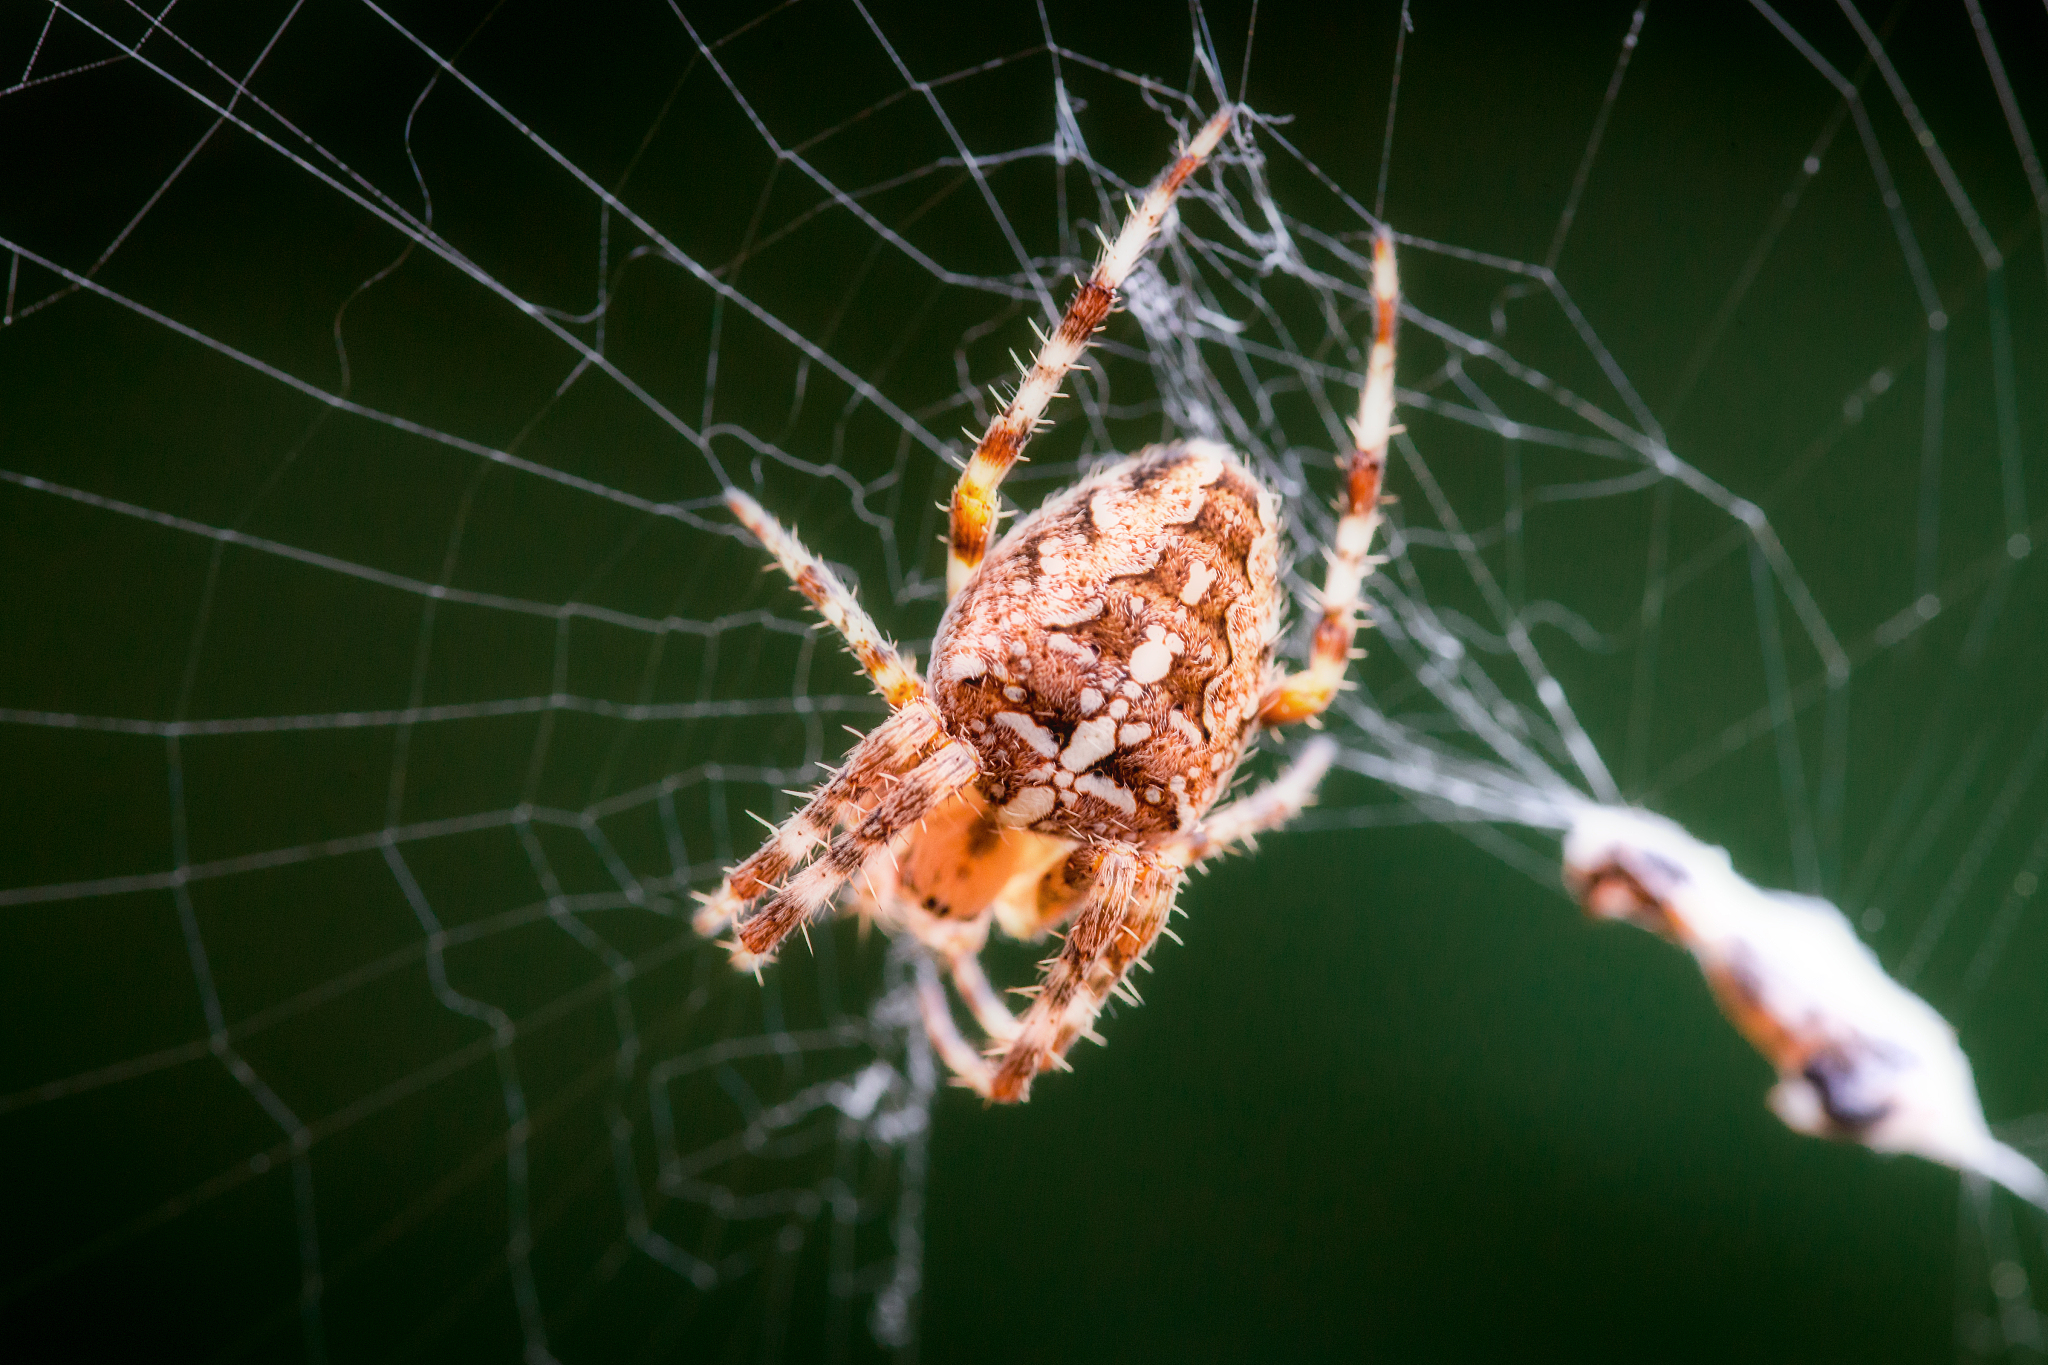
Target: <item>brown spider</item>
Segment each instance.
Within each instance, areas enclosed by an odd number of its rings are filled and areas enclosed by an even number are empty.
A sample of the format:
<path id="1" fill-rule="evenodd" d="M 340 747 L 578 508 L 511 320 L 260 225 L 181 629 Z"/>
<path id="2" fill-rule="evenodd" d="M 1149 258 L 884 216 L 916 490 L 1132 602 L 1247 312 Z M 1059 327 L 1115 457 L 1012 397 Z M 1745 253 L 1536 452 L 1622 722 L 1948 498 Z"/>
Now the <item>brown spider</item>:
<path id="1" fill-rule="evenodd" d="M 1374 246 L 1375 334 L 1308 668 L 1283 676 L 1273 661 L 1283 617 L 1278 499 L 1231 449 L 1192 439 L 1144 449 L 1055 496 L 990 548 L 999 485 L 1160 227 L 1175 194 L 1229 131 L 1232 109 L 1217 113 L 1132 211 L 965 468 L 950 502 L 949 605 L 935 637 L 928 683 L 881 633 L 829 569 L 743 492 L 728 491 L 727 502 L 859 659 L 892 709 L 835 774 L 704 902 L 695 924 L 707 936 L 736 923 L 735 965 L 752 971 L 861 873 L 856 907 L 925 946 L 918 977 L 924 1022 L 938 1052 L 966 1084 L 995 1102 L 1023 1101 L 1037 1073 L 1058 1065 L 1163 929 L 1186 869 L 1291 818 L 1311 798 L 1335 748 L 1319 740 L 1269 785 L 1212 813 L 1257 730 L 1317 718 L 1342 687 L 1357 628 L 1392 414 L 1397 281 L 1390 238 L 1383 232 Z M 977 963 L 992 919 L 1020 939 L 1068 925 L 1021 1020 L 1004 1006 Z M 957 1029 L 933 960 L 943 964 L 992 1047 L 984 1056 Z"/>

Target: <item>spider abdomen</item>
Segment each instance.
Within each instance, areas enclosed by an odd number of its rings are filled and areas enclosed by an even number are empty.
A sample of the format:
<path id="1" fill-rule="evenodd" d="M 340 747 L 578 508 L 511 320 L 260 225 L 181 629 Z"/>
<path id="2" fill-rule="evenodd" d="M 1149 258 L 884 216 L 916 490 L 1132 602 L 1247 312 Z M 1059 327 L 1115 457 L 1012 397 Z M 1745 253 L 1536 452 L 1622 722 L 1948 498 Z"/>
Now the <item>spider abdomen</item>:
<path id="1" fill-rule="evenodd" d="M 979 751 L 984 792 L 1002 823 L 1072 837 L 1138 838 L 1190 827 L 1224 789 L 1243 752 L 1269 678 L 1280 616 L 1278 500 L 1233 452 L 1211 441 L 1189 441 L 1151 448 L 1113 465 L 1046 503 L 1005 535 L 954 600 L 939 628 L 930 671 L 931 691 L 949 730 Z"/>

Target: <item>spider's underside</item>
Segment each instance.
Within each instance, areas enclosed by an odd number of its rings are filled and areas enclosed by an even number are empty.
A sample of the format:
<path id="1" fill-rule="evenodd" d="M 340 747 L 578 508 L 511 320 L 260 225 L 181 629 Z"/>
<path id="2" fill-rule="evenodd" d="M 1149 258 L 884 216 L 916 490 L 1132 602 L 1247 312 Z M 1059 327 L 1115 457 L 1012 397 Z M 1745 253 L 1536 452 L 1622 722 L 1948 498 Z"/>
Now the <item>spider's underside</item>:
<path id="1" fill-rule="evenodd" d="M 1391 242 L 1383 233 L 1374 252 L 1375 333 L 1311 657 L 1303 671 L 1285 675 L 1273 658 L 1284 614 L 1279 503 L 1244 460 L 1213 441 L 1173 441 L 1122 460 L 1051 499 L 991 547 L 999 484 L 1165 218 L 1171 200 L 1231 129 L 1228 108 L 1210 120 L 1132 212 L 976 450 L 952 498 L 948 608 L 935 639 L 928 681 L 882 636 L 827 567 L 742 492 L 727 501 L 859 658 L 893 709 L 833 777 L 753 855 L 731 870 L 696 918 L 702 933 L 736 926 L 735 964 L 751 970 L 850 885 L 852 906 L 924 945 L 918 982 L 926 1027 L 940 1053 L 965 1084 L 997 1102 L 1026 1099 L 1033 1077 L 1061 1060 L 1164 928 L 1186 868 L 1291 818 L 1310 798 L 1334 751 L 1325 740 L 1307 746 L 1272 784 L 1214 810 L 1258 729 L 1317 718 L 1341 689 L 1357 627 L 1391 420 L 1396 284 Z M 1020 939 L 1067 927 L 1022 1018 L 1011 1015 L 977 963 L 992 920 Z M 943 964 L 992 1048 L 986 1056 L 960 1034 L 937 970 Z"/>

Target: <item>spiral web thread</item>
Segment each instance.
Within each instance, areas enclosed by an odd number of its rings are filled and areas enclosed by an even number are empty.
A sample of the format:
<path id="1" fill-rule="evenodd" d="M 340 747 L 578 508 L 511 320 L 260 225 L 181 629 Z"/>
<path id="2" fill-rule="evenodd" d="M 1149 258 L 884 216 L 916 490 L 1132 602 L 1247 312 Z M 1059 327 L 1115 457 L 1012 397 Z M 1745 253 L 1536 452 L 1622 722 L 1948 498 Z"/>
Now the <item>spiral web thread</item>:
<path id="1" fill-rule="evenodd" d="M 932 1066 L 898 953 L 845 925 L 753 984 L 687 932 L 686 891 L 708 883 L 880 710 L 721 513 L 721 490 L 749 486 L 858 582 L 885 625 L 922 651 L 942 597 L 937 506 L 1009 363 L 1169 148 L 1224 97 L 1220 13 L 1169 20 L 1195 58 L 1170 82 L 1107 58 L 1119 35 L 1064 31 L 1027 6 L 966 60 L 866 9 L 773 8 L 735 25 L 653 5 L 600 34 L 526 11 L 281 3 L 265 18 L 64 2 L 17 7 L 0 33 L 0 139 L 25 167 L 5 214 L 8 519 L 20 527 L 5 710 L 7 956 L 45 978 L 17 994 L 0 1122 L 23 1166 L 49 1170 L 0 1273 L 0 1313 L 49 1323 L 97 1279 L 207 1250 L 218 1272 L 175 1284 L 195 1355 L 433 1355 L 449 1341 L 537 1360 L 723 1340 L 775 1358 L 915 1351 Z M 1311 828 L 1451 822 L 1488 855 L 1554 885 L 1553 831 L 1586 799 L 1648 802 L 1735 846 L 1760 878 L 1837 898 L 1896 972 L 1956 1019 L 2011 1140 L 2041 1151 L 2038 978 L 2048 707 L 2010 682 L 2041 673 L 2048 290 L 2042 88 L 2015 54 L 2040 48 L 2040 19 L 1984 15 L 1972 0 L 1942 32 L 1971 74 L 1931 82 L 1883 18 L 1753 9 L 1741 40 L 1808 83 L 1810 126 L 1718 226 L 1739 248 L 1634 361 L 1608 337 L 1586 238 L 1658 187 L 1615 150 L 1664 114 L 1656 11 L 1621 14 L 1550 226 L 1531 256 L 1405 234 L 1401 417 L 1370 659 L 1330 725 L 1345 754 Z M 1011 493 L 1025 507 L 1102 456 L 1175 434 L 1226 440 L 1286 492 L 1298 549 L 1320 543 L 1362 355 L 1372 209 L 1303 151 L 1310 131 L 1251 108 L 1182 207 Z M 2041 1226 L 1977 1189 L 1961 1205 L 1958 1342 L 1985 1357 L 2040 1345 Z M 1455 76 L 1412 66 L 1387 109 L 1376 196 L 1401 232 L 1420 94 Z M 1772 383 L 1779 347 L 1817 349 L 1830 385 Z M 1427 55 L 1432 13 L 1403 7 L 1386 43 Z M 1798 303 L 1787 287 L 1832 254 L 1851 261 Z M 77 150 L 29 152 L 55 126 Z"/>

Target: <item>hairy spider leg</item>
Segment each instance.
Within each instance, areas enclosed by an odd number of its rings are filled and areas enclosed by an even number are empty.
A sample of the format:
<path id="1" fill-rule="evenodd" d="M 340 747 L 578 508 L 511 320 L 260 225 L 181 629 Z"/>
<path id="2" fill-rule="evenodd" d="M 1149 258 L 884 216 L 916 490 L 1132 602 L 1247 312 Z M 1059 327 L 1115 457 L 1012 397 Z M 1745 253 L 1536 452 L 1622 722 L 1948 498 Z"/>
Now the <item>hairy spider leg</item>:
<path id="1" fill-rule="evenodd" d="M 923 1024 L 936 1052 L 960 1082 L 986 1098 L 991 1097 L 995 1069 L 959 1031 L 934 963 L 928 955 L 919 953 L 916 962 L 916 982 L 919 1008 Z"/>
<path id="2" fill-rule="evenodd" d="M 766 893 L 830 839 L 834 827 L 870 806 L 884 782 L 912 770 L 944 732 L 936 707 L 922 700 L 903 706 L 859 742 L 844 763 L 799 810 L 777 825 L 761 848 L 726 873 L 718 889 L 704 897 L 692 923 L 698 933 L 707 937 L 718 934 L 754 900 Z"/>
<path id="3" fill-rule="evenodd" d="M 948 597 L 956 595 L 984 558 L 992 541 L 999 508 L 996 492 L 1059 391 L 1067 372 L 1076 365 L 1116 304 L 1120 288 L 1156 236 L 1179 189 L 1211 155 L 1229 128 L 1235 111 L 1226 104 L 1204 125 L 1186 149 L 1131 209 L 1114 241 L 1107 243 L 1090 277 L 1080 284 L 1054 332 L 1046 338 L 1005 409 L 992 420 L 954 489 L 950 503 Z"/>
<path id="4" fill-rule="evenodd" d="M 1127 908 L 1115 922 L 1108 941 L 1083 968 L 1082 985 L 1057 1014 L 1046 1052 L 1026 1070 L 1020 1057 L 1013 1072 L 1028 1078 L 1065 1053 L 1077 1037 L 1087 1036 L 1096 1013 L 1163 930 L 1174 903 L 1179 878 L 1150 880 L 1149 889 L 1120 892 L 1114 884 L 1102 887 L 1103 865 L 1085 855 L 1063 860 L 1042 878 L 1038 932 L 1069 915 L 1078 899 L 1100 886 L 1105 905 L 1122 896 Z M 1021 1024 L 1005 1007 L 984 975 L 975 952 L 963 944 L 957 952 L 928 946 L 920 957 L 919 1004 L 922 1021 L 937 1053 L 963 1084 L 989 1099 L 1023 1099 L 1023 1090 L 996 1092 L 997 1070 L 960 1032 L 937 969 L 942 963 L 983 1034 L 1000 1046 L 1016 1040 L 1043 1016 L 1029 1013 Z M 1154 850 L 1165 871 L 1185 868 L 1228 853 L 1263 832 L 1286 825 L 1312 800 L 1317 787 L 1333 762 L 1338 747 L 1332 740 L 1317 738 L 1273 780 L 1242 799 L 1212 812 L 1200 825 Z M 1048 967 L 1086 957 L 1096 924 L 1077 924 L 1062 952 Z M 1092 887 L 1088 879 L 1091 861 L 1096 875 Z M 1043 1001 L 1051 980 L 1038 993 Z"/>
<path id="5" fill-rule="evenodd" d="M 1258 835 L 1285 826 L 1313 801 L 1317 788 L 1335 759 L 1338 745 L 1324 737 L 1316 737 L 1276 778 L 1240 799 L 1210 812 L 1194 827 L 1171 836 L 1154 846 L 1155 854 L 1170 864 L 1185 869 L 1235 852 Z M 1084 869 L 1076 869 L 1071 859 L 1061 858 L 1039 878 L 1032 903 L 1011 907 L 997 905 L 997 918 L 1012 938 L 1032 940 L 1070 916 L 1089 888 Z"/>
<path id="6" fill-rule="evenodd" d="M 1014 1035 L 1017 1023 L 979 964 L 978 951 L 985 945 L 994 912 L 987 906 L 970 919 L 934 916 L 901 894 L 900 886 L 887 893 L 871 884 L 878 876 L 886 887 L 889 881 L 887 869 L 876 865 L 895 860 L 892 851 L 879 851 L 852 882 L 842 908 L 881 923 L 888 932 L 909 935 L 923 947 L 926 956 L 945 966 L 961 999 L 966 1003 L 979 1028 L 991 1039 L 1005 1040 Z"/>
<path id="7" fill-rule="evenodd" d="M 956 954 L 950 964 L 952 977 L 957 990 L 983 1032 L 993 1041 L 1006 1042 L 1015 1036 L 1020 1026 L 988 979 L 974 952 Z"/>
<path id="8" fill-rule="evenodd" d="M 973 749 L 958 741 L 949 741 L 895 782 L 861 821 L 835 838 L 825 851 L 797 873 L 754 914 L 738 924 L 735 966 L 753 969 L 791 933 L 824 908 L 870 857 L 976 778 L 979 768 Z"/>
<path id="9" fill-rule="evenodd" d="M 1206 861 L 1233 852 L 1260 834 L 1286 826 L 1314 800 L 1319 784 L 1336 758 L 1337 744 L 1328 738 L 1319 737 L 1303 747 L 1302 752 L 1272 780 L 1242 798 L 1210 812 L 1192 829 L 1179 833 L 1159 848 L 1160 856 L 1184 869 Z"/>
<path id="10" fill-rule="evenodd" d="M 1313 719 L 1323 714 L 1346 684 L 1345 677 L 1359 626 L 1363 583 L 1373 566 L 1370 552 L 1380 520 L 1380 496 L 1394 409 L 1395 332 L 1399 298 L 1398 279 L 1391 235 L 1383 228 L 1374 242 L 1372 287 L 1375 309 L 1375 334 L 1357 414 L 1350 424 L 1354 447 L 1348 458 L 1338 526 L 1328 556 L 1321 615 L 1312 638 L 1310 666 L 1285 678 L 1264 701 L 1260 719 L 1266 725 L 1275 727 Z"/>
<path id="11" fill-rule="evenodd" d="M 1041 1071 L 1057 1065 L 1075 1037 L 1082 1035 L 1110 994 L 1159 933 L 1170 910 L 1182 876 L 1179 869 L 1136 846 L 1118 841 L 1084 847 L 1071 858 L 1094 862 L 1093 879 L 1058 954 L 1043 964 L 1043 975 L 1014 1038 L 998 1051 L 995 1073 L 986 1094 L 996 1102 L 1008 1103 L 1026 1100 L 1032 1079 Z"/>
<path id="12" fill-rule="evenodd" d="M 893 933 L 901 932 L 918 944 L 918 1002 L 922 1022 L 934 1049 L 960 1082 L 987 1098 L 993 1071 L 978 1048 L 967 1040 L 955 1023 L 945 987 L 937 973 L 942 965 L 985 1038 L 1001 1043 L 1014 1036 L 1019 1025 L 979 965 L 978 946 L 985 938 L 992 916 L 987 910 L 970 922 L 941 921 L 923 914 L 917 906 L 880 895 L 864 884 L 866 873 L 854 879 L 844 909 L 879 920 Z M 928 931 L 935 923 L 960 932 L 935 936 Z M 874 856 L 887 859 L 886 851 Z"/>
<path id="13" fill-rule="evenodd" d="M 779 523 L 751 497 L 735 488 L 726 490 L 725 502 L 750 532 L 769 551 L 800 592 L 844 640 L 890 706 L 895 709 L 929 696 L 917 671 L 860 606 L 853 594 L 821 559 L 808 550 L 794 534 Z"/>

